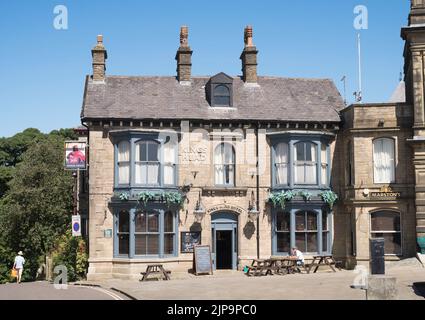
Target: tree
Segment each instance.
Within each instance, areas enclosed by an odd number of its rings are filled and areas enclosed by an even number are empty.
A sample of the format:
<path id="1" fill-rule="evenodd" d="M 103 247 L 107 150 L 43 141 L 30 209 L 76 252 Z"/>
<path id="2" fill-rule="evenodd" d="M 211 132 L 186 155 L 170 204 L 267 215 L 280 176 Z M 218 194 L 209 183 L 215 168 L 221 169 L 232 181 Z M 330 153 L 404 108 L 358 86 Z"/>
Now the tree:
<path id="1" fill-rule="evenodd" d="M 8 184 L 13 176 L 14 168 L 21 160 L 23 155 L 30 145 L 37 142 L 38 140 L 43 138 L 44 136 L 38 129 L 30 128 L 9 138 L 0 138 L 0 198 L 4 195 L 8 189 Z"/>
<path id="2" fill-rule="evenodd" d="M 21 162 L 16 165 L 14 177 L 9 183 L 9 190 L 3 198 L 0 207 L 0 233 L 3 240 L 14 252 L 22 250 L 28 261 L 24 279 L 34 279 L 38 267 L 39 259 L 51 250 L 59 236 L 64 234 L 71 221 L 70 217 L 72 212 L 72 189 L 73 183 L 71 174 L 63 169 L 63 139 L 61 135 L 52 134 L 52 135 L 37 137 L 36 141 L 30 145 L 26 152 L 22 156 Z"/>

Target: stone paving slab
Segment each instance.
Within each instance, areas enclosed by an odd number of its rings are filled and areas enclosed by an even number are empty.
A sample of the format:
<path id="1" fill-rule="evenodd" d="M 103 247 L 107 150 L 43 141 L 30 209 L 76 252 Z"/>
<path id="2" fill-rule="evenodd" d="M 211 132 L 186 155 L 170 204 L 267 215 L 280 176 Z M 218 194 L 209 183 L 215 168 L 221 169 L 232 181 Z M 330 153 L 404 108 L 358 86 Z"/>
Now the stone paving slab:
<path id="1" fill-rule="evenodd" d="M 257 277 L 247 277 L 241 272 L 232 271 L 216 272 L 212 275 L 206 276 L 197 276 L 189 275 L 185 277 L 176 275 L 178 280 L 173 279 L 169 281 L 150 281 L 142 282 L 138 281 L 113 279 L 97 283 L 106 288 L 116 288 L 140 300 L 269 300 L 366 300 L 366 290 L 350 288 L 354 280 L 359 274 L 352 271 L 343 270 L 335 273 L 327 271 L 309 274 L 280 275 Z M 402 266 L 389 269 L 387 275 L 396 277 L 397 281 L 398 299 L 407 300 L 424 300 L 424 296 L 413 287 L 413 283 L 424 282 L 425 287 L 425 269 L 408 266 Z"/>

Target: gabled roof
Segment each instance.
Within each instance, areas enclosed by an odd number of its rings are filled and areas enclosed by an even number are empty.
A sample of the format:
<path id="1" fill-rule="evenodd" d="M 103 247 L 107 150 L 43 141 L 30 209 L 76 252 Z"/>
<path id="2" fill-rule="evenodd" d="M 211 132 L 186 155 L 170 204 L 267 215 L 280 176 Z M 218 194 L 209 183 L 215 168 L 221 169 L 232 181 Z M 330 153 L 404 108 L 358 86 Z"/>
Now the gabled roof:
<path id="1" fill-rule="evenodd" d="M 124 120 L 163 119 L 189 120 L 193 119 L 214 120 L 252 120 L 320 122 L 340 122 L 339 111 L 345 107 L 342 99 L 337 89 L 332 81 L 328 79 L 298 79 L 271 77 L 258 77 L 258 85 L 246 84 L 238 77 L 233 77 L 233 108 L 227 108 L 211 107 L 206 98 L 206 85 L 211 77 L 193 77 L 190 85 L 180 84 L 175 77 L 144 77 L 108 76 L 104 83 L 95 83 L 87 76 L 82 113 L 82 120 L 93 119 L 120 119 Z"/>

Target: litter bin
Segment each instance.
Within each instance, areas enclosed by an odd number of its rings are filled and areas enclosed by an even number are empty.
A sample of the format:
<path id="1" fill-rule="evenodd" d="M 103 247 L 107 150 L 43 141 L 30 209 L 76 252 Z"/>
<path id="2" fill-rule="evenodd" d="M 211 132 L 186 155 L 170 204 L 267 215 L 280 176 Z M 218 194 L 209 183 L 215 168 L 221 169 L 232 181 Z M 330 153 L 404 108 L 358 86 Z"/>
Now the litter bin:
<path id="1" fill-rule="evenodd" d="M 377 275 L 381 275 L 385 274 L 385 269 L 384 248 L 384 238 L 371 238 L 370 241 L 370 270 L 372 275 L 377 274 Z"/>

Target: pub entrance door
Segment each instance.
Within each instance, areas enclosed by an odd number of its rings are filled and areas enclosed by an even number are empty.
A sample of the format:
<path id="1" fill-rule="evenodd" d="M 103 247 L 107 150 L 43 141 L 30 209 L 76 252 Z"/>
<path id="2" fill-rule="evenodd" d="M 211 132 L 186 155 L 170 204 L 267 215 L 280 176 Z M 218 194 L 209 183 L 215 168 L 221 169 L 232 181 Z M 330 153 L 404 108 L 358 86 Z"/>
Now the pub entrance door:
<path id="1" fill-rule="evenodd" d="M 237 215 L 229 212 L 221 212 L 212 215 L 211 225 L 212 235 L 212 256 L 214 269 L 237 269 L 237 250 L 238 252 L 237 243 Z"/>

